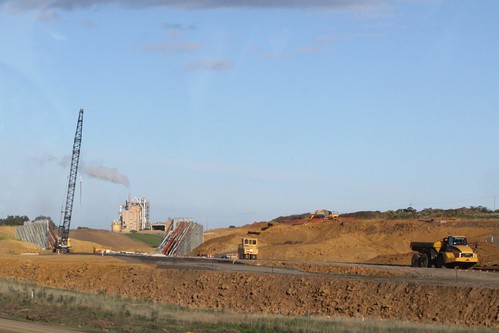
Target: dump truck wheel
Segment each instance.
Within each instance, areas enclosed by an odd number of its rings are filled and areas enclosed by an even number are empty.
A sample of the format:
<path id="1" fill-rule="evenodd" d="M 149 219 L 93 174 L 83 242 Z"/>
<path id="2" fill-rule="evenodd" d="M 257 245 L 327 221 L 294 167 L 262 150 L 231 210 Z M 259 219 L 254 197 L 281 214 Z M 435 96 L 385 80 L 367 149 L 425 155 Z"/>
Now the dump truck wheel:
<path id="1" fill-rule="evenodd" d="M 443 257 L 442 255 L 438 255 L 436 261 L 435 266 L 436 268 L 440 268 L 444 267 L 444 262 Z"/>
<path id="2" fill-rule="evenodd" d="M 420 258 L 419 259 L 419 267 L 428 267 L 428 256 L 425 254 L 421 254 Z"/>
<path id="3" fill-rule="evenodd" d="M 418 253 L 414 253 L 411 260 L 411 267 L 418 267 L 419 265 L 420 254 Z"/>

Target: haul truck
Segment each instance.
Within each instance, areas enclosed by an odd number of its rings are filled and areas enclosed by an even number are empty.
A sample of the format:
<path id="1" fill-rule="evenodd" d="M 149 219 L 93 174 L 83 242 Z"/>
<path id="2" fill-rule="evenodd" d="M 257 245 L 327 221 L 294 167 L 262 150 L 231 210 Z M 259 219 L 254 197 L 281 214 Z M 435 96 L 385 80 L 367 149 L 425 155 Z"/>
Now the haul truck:
<path id="1" fill-rule="evenodd" d="M 466 269 L 471 267 L 478 263 L 478 256 L 468 244 L 466 238 L 463 236 L 450 236 L 443 238 L 443 240 L 432 243 L 433 242 L 411 242 L 410 246 L 412 250 L 418 252 L 413 255 L 411 263 L 411 267 L 430 267 L 443 268 L 441 267 L 452 268 L 456 267 Z"/>
<path id="2" fill-rule="evenodd" d="M 249 259 L 256 260 L 257 258 L 258 253 L 258 249 L 257 245 L 258 243 L 257 239 L 253 238 L 242 238 L 241 244 L 238 245 L 238 255 L 239 259 Z"/>

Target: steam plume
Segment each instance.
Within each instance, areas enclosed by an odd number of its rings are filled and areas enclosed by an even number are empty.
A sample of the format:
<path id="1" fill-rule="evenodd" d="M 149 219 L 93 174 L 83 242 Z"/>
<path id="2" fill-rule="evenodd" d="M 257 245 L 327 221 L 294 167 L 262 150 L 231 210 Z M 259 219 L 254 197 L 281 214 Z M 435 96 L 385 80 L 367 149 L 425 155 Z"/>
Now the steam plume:
<path id="1" fill-rule="evenodd" d="M 117 184 L 121 184 L 129 188 L 129 181 L 127 177 L 119 172 L 116 168 L 109 168 L 102 166 L 92 166 L 88 167 L 83 165 L 81 168 L 81 172 L 86 175 L 90 177 L 107 181 Z"/>

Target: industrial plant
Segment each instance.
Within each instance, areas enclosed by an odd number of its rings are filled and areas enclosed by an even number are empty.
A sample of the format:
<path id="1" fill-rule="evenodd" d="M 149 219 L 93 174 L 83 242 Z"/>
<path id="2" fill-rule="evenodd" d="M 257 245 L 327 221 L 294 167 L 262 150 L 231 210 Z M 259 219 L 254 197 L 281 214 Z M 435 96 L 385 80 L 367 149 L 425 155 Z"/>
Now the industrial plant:
<path id="1" fill-rule="evenodd" d="M 113 221 L 112 226 L 112 232 L 136 232 L 144 230 L 150 230 L 151 228 L 149 217 L 150 206 L 148 200 L 145 198 L 133 198 L 133 200 L 129 194 L 128 200 L 126 200 L 124 204 L 120 205 L 119 212 L 119 218 Z"/>

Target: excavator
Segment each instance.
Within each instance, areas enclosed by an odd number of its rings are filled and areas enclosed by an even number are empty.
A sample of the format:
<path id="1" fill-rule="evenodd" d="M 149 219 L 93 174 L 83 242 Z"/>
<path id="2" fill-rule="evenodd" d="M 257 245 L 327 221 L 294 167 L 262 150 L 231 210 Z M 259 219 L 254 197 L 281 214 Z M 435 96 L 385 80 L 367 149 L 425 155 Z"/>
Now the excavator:
<path id="1" fill-rule="evenodd" d="M 321 210 L 317 210 L 312 214 L 310 215 L 309 220 L 320 219 L 327 219 L 336 220 L 339 218 L 339 214 L 337 212 L 333 212 L 328 210 L 323 209 Z"/>

